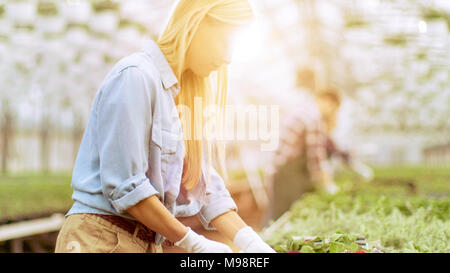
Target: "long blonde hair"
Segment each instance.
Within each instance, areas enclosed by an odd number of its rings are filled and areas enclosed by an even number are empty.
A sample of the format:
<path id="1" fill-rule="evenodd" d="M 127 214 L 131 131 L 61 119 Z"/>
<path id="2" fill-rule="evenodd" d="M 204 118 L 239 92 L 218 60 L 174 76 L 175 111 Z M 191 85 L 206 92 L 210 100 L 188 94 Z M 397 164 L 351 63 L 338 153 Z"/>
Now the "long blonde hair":
<path id="1" fill-rule="evenodd" d="M 249 23 L 253 16 L 251 7 L 247 0 L 179 0 L 174 9 L 167 25 L 157 41 L 158 45 L 168 61 L 179 81 L 181 90 L 175 99 L 176 105 L 182 105 L 194 110 L 194 98 L 201 98 L 203 105 L 216 105 L 219 110 L 216 116 L 216 133 L 218 137 L 214 147 L 210 141 L 206 138 L 206 151 L 208 167 L 208 175 L 212 160 L 212 149 L 216 148 L 221 169 L 226 175 L 225 166 L 225 147 L 222 141 L 225 118 L 225 107 L 227 95 L 227 66 L 224 65 L 218 69 L 214 85 L 216 90 L 213 97 L 211 84 L 213 77 L 199 77 L 189 70 L 183 71 L 186 53 L 196 32 L 199 25 L 206 15 L 226 24 L 241 25 Z M 185 138 L 186 154 L 184 160 L 182 183 L 187 190 L 194 188 L 200 180 L 202 168 L 203 143 L 199 139 Z M 191 110 L 190 124 L 182 123 L 183 132 L 194 132 L 196 124 Z"/>

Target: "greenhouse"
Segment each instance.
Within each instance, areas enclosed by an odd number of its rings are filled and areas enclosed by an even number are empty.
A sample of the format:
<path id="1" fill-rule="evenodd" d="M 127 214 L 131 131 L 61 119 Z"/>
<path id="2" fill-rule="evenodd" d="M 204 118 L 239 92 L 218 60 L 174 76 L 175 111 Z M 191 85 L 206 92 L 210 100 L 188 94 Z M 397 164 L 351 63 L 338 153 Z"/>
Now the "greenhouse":
<path id="1" fill-rule="evenodd" d="M 62 225 L 76 202 L 77 191 L 98 177 L 99 184 L 85 190 L 97 192 L 110 202 L 105 213 L 119 217 L 118 192 L 127 188 L 123 185 L 106 194 L 113 180 L 108 181 L 106 174 L 118 173 L 126 165 L 135 171 L 145 164 L 143 179 L 153 191 L 164 191 L 166 203 L 173 198 L 175 208 L 164 203 L 184 226 L 212 241 L 228 246 L 234 252 L 251 252 L 306 253 L 449 253 L 450 247 L 450 0 L 386 0 L 204 0 L 195 2 L 204 9 L 202 16 L 215 19 L 230 16 L 236 26 L 245 3 L 249 2 L 253 15 L 251 22 L 234 32 L 230 42 L 230 58 L 218 66 L 217 60 L 208 65 L 218 67 L 202 80 L 194 65 L 183 70 L 179 66 L 199 62 L 216 51 L 224 50 L 226 42 L 217 42 L 219 30 L 200 43 L 206 49 L 189 59 L 196 37 L 188 28 L 200 29 L 205 20 L 196 22 L 199 11 L 193 12 L 190 19 L 176 25 L 178 7 L 185 4 L 185 15 L 191 8 L 186 0 L 0 0 L 0 227 L 0 253 L 58 252 L 57 243 L 63 233 Z M 133 53 L 142 53 L 149 40 L 160 46 L 161 50 L 149 57 L 160 61 L 146 68 L 147 77 L 162 66 L 169 64 L 173 71 L 163 71 L 162 81 L 144 85 L 169 90 L 168 83 L 174 75 L 180 93 L 151 94 L 151 117 L 145 116 L 145 122 L 153 122 L 150 134 L 138 135 L 144 124 L 136 117 L 116 123 L 128 134 L 107 130 L 119 114 L 143 113 L 139 106 L 112 110 L 102 117 L 100 106 L 122 107 L 133 98 L 122 93 L 119 102 L 99 104 L 100 97 L 116 90 L 108 84 L 116 68 Z M 217 172 L 216 180 L 224 182 L 212 190 L 222 189 L 235 204 L 239 218 L 254 230 L 260 247 L 245 251 L 237 239 L 225 235 L 219 222 L 209 218 L 213 205 L 198 210 L 199 220 L 187 212 L 195 202 L 188 203 L 201 190 L 191 189 L 184 182 L 197 172 L 200 185 L 210 186 L 203 163 L 210 160 Z M 174 142 L 163 137 L 180 133 L 176 127 L 163 128 L 153 136 L 153 131 L 171 120 L 170 112 L 155 116 L 163 107 L 177 106 L 176 119 L 186 135 L 184 116 L 198 117 L 194 111 L 185 113 L 179 107 L 187 98 L 190 77 L 197 79 L 191 94 L 202 94 L 203 102 L 222 101 L 222 108 L 209 112 L 209 105 L 201 104 L 202 134 L 206 139 L 209 121 L 223 138 L 196 144 L 197 139 Z M 110 147 L 117 159 L 110 171 L 101 170 L 109 160 L 102 153 L 102 135 L 105 141 L 124 141 Z M 162 252 L 187 252 L 183 247 L 162 244 Z M 170 41 L 170 27 L 186 31 Z M 154 166 L 161 167 L 161 183 L 155 181 Z M 133 144 L 139 141 L 148 145 L 137 154 Z M 236 1 L 241 6 L 230 14 L 221 10 L 225 6 L 231 10 Z M 150 153 L 143 164 L 125 161 L 139 158 Z M 185 43 L 191 44 L 181 58 L 177 55 Z M 143 59 L 128 66 L 141 68 L 148 59 Z M 218 224 L 217 230 L 206 229 L 205 222 Z M 221 147 L 226 147 L 224 161 L 221 165 Z M 187 157 L 177 157 L 182 145 Z M 154 56 L 164 52 L 167 62 Z M 152 231 L 142 218 L 136 221 Z M 134 252 L 118 246 L 118 252 Z M 129 90 L 139 92 L 136 82 Z M 156 234 L 169 239 L 162 230 Z M 159 156 L 162 161 L 150 166 Z"/>

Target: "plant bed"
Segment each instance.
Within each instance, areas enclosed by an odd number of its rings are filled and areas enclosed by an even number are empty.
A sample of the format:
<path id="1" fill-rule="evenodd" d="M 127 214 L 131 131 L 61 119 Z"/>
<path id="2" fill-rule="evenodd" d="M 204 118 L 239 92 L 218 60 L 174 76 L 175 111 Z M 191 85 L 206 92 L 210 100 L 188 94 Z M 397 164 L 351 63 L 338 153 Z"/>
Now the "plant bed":
<path id="1" fill-rule="evenodd" d="M 317 237 L 303 236 L 294 236 L 288 241 L 286 245 L 276 245 L 275 250 L 279 252 L 298 253 L 363 253 L 374 252 L 378 253 L 383 252 L 374 246 L 369 246 L 365 237 L 358 236 L 339 233 L 337 233 L 327 237 L 323 237 L 315 236 Z"/>
<path id="2" fill-rule="evenodd" d="M 73 203 L 71 198 L 72 194 L 72 189 L 70 186 L 70 174 L 60 173 L 62 174 L 49 174 L 47 175 L 35 173 L 26 173 L 4 176 L 0 176 L 0 224 L 5 224 L 25 220 L 33 219 L 48 216 L 54 213 L 66 213 Z"/>
<path id="3" fill-rule="evenodd" d="M 318 192 L 307 194 L 293 205 L 284 218 L 272 224 L 275 228 L 271 228 L 270 232 L 263 232 L 267 242 L 280 252 L 355 252 L 359 250 L 366 252 L 450 252 L 450 247 L 448 243 L 450 236 L 450 201 L 448 197 L 450 189 L 449 169 L 441 168 L 437 169 L 425 168 L 388 168 L 376 170 L 376 178 L 370 183 L 358 182 L 356 178 L 348 174 L 342 174 L 338 180 L 338 184 L 342 190 L 338 194 L 332 195 Z M 367 245 L 361 249 L 357 248 L 355 243 L 358 237 L 366 238 Z M 314 240 L 304 241 L 309 236 L 313 236 Z M 415 191 L 411 191 L 411 183 L 415 184 Z M 319 239 L 320 244 L 312 243 Z"/>

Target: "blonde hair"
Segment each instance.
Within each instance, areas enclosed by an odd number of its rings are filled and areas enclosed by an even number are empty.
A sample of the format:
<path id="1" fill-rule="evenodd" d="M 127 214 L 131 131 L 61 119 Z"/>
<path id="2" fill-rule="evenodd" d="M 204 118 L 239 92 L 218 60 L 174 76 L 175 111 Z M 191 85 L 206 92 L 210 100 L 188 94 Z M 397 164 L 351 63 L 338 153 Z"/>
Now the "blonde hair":
<path id="1" fill-rule="evenodd" d="M 203 105 L 215 104 L 220 109 L 216 116 L 216 132 L 218 136 L 218 140 L 213 147 L 212 143 L 206 138 L 206 151 L 208 167 L 208 174 L 212 159 L 212 149 L 216 148 L 219 158 L 220 166 L 225 175 L 225 147 L 220 137 L 224 128 L 225 107 L 227 95 L 227 66 L 224 65 L 218 69 L 214 85 L 217 90 L 213 99 L 211 83 L 213 83 L 213 77 L 199 77 L 189 70 L 183 71 L 186 54 L 199 25 L 207 15 L 225 24 L 242 25 L 249 23 L 253 16 L 251 7 L 247 0 L 179 0 L 174 9 L 167 25 L 157 41 L 158 45 L 170 64 L 180 84 L 181 89 L 175 100 L 176 105 L 181 105 L 194 109 L 194 98 L 201 97 Z M 186 154 L 184 160 L 182 183 L 187 190 L 194 188 L 200 180 L 202 168 L 203 144 L 201 140 L 185 138 Z M 182 121 L 182 128 L 184 132 L 194 132 L 195 120 L 191 115 L 189 125 Z"/>

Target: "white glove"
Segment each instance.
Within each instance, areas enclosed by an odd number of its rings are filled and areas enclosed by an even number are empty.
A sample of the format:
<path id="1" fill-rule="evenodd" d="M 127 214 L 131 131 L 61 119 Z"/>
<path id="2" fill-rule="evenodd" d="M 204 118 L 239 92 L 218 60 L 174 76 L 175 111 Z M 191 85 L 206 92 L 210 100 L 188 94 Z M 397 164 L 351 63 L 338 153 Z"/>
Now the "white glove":
<path id="1" fill-rule="evenodd" d="M 333 195 L 334 194 L 335 194 L 340 190 L 338 186 L 337 186 L 334 183 L 326 185 L 324 190 L 328 193 Z"/>
<path id="2" fill-rule="evenodd" d="M 353 170 L 360 175 L 367 181 L 371 181 L 373 179 L 374 175 L 372 169 L 366 165 L 361 162 L 357 161 L 354 161 L 352 165 Z"/>
<path id="3" fill-rule="evenodd" d="M 178 241 L 174 243 L 174 245 L 185 249 L 190 253 L 231 253 L 233 252 L 230 247 L 222 243 L 206 239 L 204 236 L 198 234 L 193 231 L 188 226 L 188 231 L 184 237 Z"/>
<path id="4" fill-rule="evenodd" d="M 276 253 L 268 244 L 264 242 L 261 238 L 250 226 L 246 226 L 238 231 L 233 241 L 238 247 L 242 249 L 243 252 L 248 253 Z"/>

